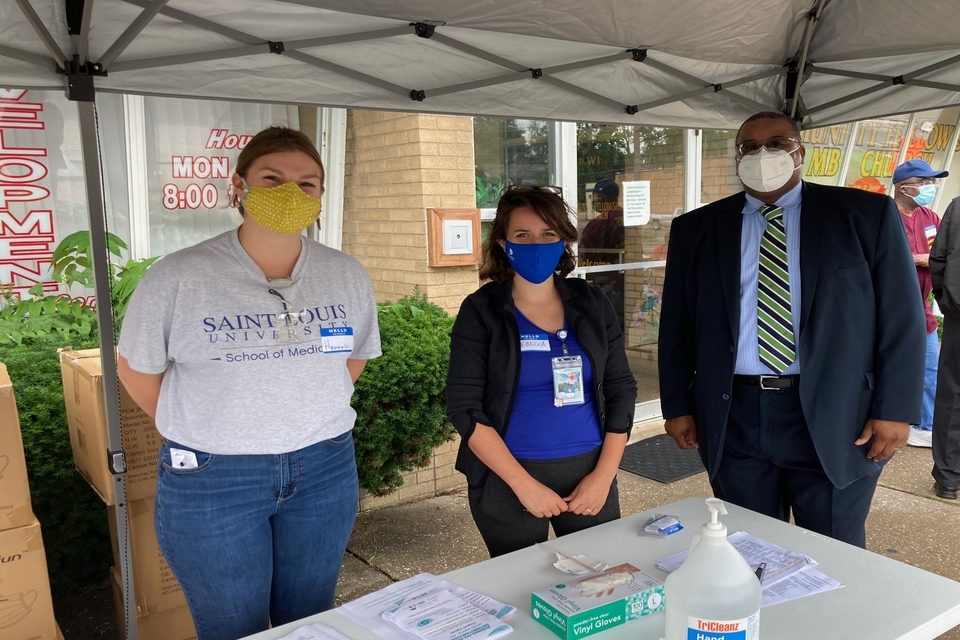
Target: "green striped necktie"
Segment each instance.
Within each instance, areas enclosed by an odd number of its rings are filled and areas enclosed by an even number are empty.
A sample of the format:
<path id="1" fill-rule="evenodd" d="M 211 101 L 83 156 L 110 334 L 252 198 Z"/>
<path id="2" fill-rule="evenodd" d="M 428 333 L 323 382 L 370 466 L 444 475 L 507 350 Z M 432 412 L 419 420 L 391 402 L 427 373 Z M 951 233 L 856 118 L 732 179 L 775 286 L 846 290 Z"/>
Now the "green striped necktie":
<path id="1" fill-rule="evenodd" d="M 781 374 L 796 360 L 787 253 L 787 241 L 782 208 L 772 205 L 765 205 L 758 210 L 767 222 L 760 244 L 758 287 L 758 325 L 759 361 L 777 374 Z"/>

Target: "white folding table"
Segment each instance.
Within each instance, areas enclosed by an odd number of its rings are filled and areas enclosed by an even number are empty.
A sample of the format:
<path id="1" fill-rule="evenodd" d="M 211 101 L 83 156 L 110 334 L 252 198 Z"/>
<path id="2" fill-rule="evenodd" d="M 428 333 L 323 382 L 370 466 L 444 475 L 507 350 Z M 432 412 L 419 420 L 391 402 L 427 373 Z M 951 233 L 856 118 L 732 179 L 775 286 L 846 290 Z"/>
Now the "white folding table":
<path id="1" fill-rule="evenodd" d="M 741 530 L 785 548 L 808 555 L 818 562 L 817 569 L 844 584 L 842 588 L 761 609 L 761 638 L 783 640 L 852 640 L 857 639 L 882 640 L 931 639 L 960 624 L 960 583 L 729 504 L 729 515 L 722 517 L 730 533 Z M 656 560 L 689 547 L 692 535 L 709 516 L 703 498 L 690 498 L 554 540 L 549 545 L 566 554 L 585 554 L 613 565 L 628 562 L 658 579 L 666 579 L 666 573 L 656 568 Z M 515 606 L 519 609 L 508 621 L 515 630 L 511 637 L 524 640 L 557 638 L 551 631 L 534 621 L 530 614 L 531 592 L 548 587 L 565 576 L 553 567 L 550 554 L 532 547 L 444 574 L 443 578 Z M 308 623 L 322 622 L 355 640 L 376 640 L 377 636 L 333 610 L 251 636 L 247 640 L 275 640 Z M 606 640 L 657 640 L 663 636 L 665 616 L 661 613 L 605 631 L 596 637 Z M 644 521 L 654 513 L 677 515 L 685 529 L 663 540 L 637 535 Z"/>

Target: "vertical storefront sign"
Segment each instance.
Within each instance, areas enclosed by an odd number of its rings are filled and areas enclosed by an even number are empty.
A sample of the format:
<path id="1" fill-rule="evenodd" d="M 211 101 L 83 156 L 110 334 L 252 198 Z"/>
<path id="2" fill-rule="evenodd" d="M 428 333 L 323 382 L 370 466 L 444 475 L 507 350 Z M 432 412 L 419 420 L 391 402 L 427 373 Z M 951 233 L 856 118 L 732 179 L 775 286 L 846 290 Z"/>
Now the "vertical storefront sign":
<path id="1" fill-rule="evenodd" d="M 22 295 L 35 284 L 43 282 L 45 290 L 56 291 L 57 284 L 49 280 L 51 260 L 56 240 L 55 227 L 51 197 L 50 158 L 48 153 L 43 103 L 35 100 L 29 91 L 0 89 L 0 283 L 9 291 Z"/>

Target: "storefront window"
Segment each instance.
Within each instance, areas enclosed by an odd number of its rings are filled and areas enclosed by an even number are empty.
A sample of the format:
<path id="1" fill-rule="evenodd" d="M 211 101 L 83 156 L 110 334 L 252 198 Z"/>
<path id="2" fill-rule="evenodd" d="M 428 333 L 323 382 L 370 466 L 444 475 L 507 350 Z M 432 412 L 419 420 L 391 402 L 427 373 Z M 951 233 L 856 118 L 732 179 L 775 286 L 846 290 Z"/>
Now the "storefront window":
<path id="1" fill-rule="evenodd" d="M 297 108 L 242 103 L 156 98 L 144 98 L 145 139 L 149 196 L 149 234 L 151 255 L 163 255 L 190 246 L 237 226 L 240 216 L 228 206 L 229 182 L 238 155 L 249 139 L 267 126 L 278 125 L 299 128 Z"/>
<path id="2" fill-rule="evenodd" d="M 512 184 L 549 184 L 551 174 L 549 141 L 550 123 L 545 121 L 475 117 L 474 124 L 476 205 L 480 209 L 494 208 L 506 187 Z"/>
<path id="3" fill-rule="evenodd" d="M 624 329 L 628 360 L 638 383 L 638 403 L 653 401 L 660 395 L 657 374 L 657 345 L 666 244 L 671 220 L 682 210 L 684 194 L 684 147 L 682 130 L 654 127 L 633 127 L 578 123 L 577 128 L 578 189 L 578 213 L 580 230 L 579 265 L 585 278 L 602 289 L 610 299 Z"/>

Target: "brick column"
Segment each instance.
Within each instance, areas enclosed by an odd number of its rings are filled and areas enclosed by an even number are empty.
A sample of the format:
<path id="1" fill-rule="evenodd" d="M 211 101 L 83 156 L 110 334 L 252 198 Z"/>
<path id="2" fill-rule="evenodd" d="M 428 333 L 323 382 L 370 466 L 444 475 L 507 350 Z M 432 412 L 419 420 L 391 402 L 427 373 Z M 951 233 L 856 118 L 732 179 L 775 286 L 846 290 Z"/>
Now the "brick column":
<path id="1" fill-rule="evenodd" d="M 369 272 L 379 301 L 396 300 L 413 292 L 415 284 L 432 302 L 455 314 L 464 297 L 478 288 L 477 267 L 427 267 L 426 208 L 475 208 L 473 133 L 472 119 L 468 117 L 350 110 L 347 118 L 344 212 L 342 249 L 360 260 Z"/>

